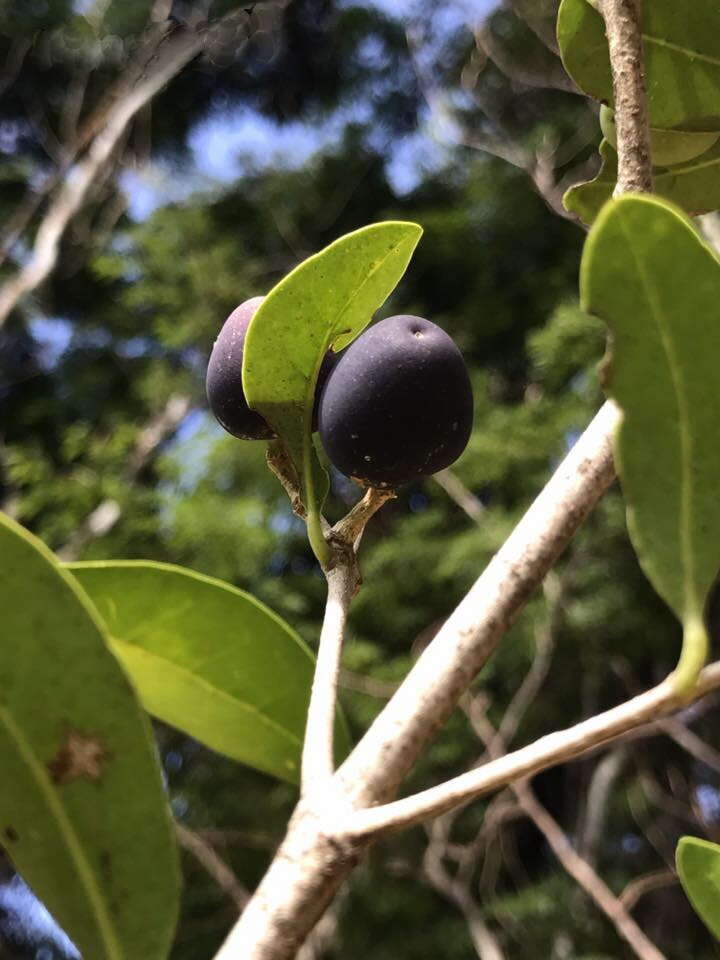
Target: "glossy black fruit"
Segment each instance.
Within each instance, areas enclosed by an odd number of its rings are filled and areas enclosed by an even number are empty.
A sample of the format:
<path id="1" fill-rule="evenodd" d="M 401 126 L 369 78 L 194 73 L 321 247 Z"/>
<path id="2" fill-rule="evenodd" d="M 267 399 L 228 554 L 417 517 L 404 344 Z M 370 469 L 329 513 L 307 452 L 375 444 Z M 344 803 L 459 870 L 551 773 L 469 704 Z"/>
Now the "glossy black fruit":
<path id="1" fill-rule="evenodd" d="M 388 318 L 372 326 L 347 348 L 338 360 L 320 397 L 319 418 L 320 437 L 329 459 L 343 473 L 375 487 L 394 487 L 441 470 L 455 461 L 466 447 L 472 429 L 473 403 L 470 381 L 462 355 L 450 337 L 439 326 L 419 317 L 401 315 Z"/>
<path id="2" fill-rule="evenodd" d="M 242 385 L 242 368 L 244 344 L 249 324 L 264 298 L 256 297 L 244 302 L 235 309 L 226 320 L 215 342 L 208 365 L 206 380 L 206 389 L 209 405 L 217 420 L 226 431 L 238 438 L 250 440 L 268 440 L 274 437 L 275 433 L 265 419 L 258 413 L 250 409 L 246 401 Z M 317 425 L 317 397 L 335 361 L 335 355 L 328 351 L 319 373 L 314 414 L 313 430 Z"/>

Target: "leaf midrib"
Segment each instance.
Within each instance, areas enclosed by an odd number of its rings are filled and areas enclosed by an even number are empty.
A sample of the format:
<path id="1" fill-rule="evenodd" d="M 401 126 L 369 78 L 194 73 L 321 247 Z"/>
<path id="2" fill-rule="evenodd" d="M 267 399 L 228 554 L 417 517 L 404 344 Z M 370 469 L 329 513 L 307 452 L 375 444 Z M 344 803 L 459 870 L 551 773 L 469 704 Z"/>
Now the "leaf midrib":
<path id="1" fill-rule="evenodd" d="M 385 265 L 389 258 L 395 255 L 400 247 L 411 238 L 403 237 L 391 246 L 385 254 L 365 276 L 347 299 L 344 305 L 330 325 L 327 331 L 320 354 L 320 359 L 314 372 L 318 373 L 326 352 L 337 338 L 343 334 L 340 329 L 342 319 L 360 295 L 363 289 L 377 272 Z M 307 387 L 304 400 L 305 419 L 309 422 L 312 414 L 313 399 L 316 377 L 311 376 L 306 382 Z M 305 449 L 302 456 L 306 455 Z"/>
<path id="2" fill-rule="evenodd" d="M 392 245 L 385 254 L 365 276 L 361 282 L 347 299 L 345 304 L 337 316 L 332 325 L 332 336 L 336 338 L 340 335 L 338 328 L 343 317 L 348 311 L 353 303 L 360 295 L 363 289 L 384 265 L 390 257 L 395 255 L 399 248 L 409 241 L 409 237 L 403 237 Z"/>

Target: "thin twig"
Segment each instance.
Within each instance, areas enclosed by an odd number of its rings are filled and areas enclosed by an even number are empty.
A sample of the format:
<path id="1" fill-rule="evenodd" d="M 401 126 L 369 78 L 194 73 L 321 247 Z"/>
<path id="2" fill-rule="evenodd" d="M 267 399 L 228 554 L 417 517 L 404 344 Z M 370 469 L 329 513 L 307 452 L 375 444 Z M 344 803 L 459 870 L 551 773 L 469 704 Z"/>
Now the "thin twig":
<path id="1" fill-rule="evenodd" d="M 361 583 L 356 553 L 366 525 L 381 506 L 395 495 L 394 491 L 385 491 L 371 488 L 343 519 L 327 530 L 327 538 L 331 552 L 331 559 L 325 571 L 328 585 L 328 591 L 310 699 L 302 757 L 301 793 L 304 798 L 313 793 L 327 803 L 331 781 L 334 773 L 334 733 L 337 697 L 343 641 L 349 606 Z"/>
<path id="2" fill-rule="evenodd" d="M 632 910 L 641 897 L 654 890 L 679 883 L 678 877 L 674 870 L 660 869 L 633 879 L 626 886 L 618 898 L 627 910 Z"/>
<path id="3" fill-rule="evenodd" d="M 529 782 L 523 780 L 512 783 L 510 787 L 520 806 L 543 836 L 563 868 L 588 895 L 613 924 L 619 936 L 626 941 L 640 960 L 667 960 L 643 932 L 620 901 L 588 862 L 580 856 L 559 824 L 538 800 Z M 470 718 L 474 729 L 494 759 L 500 759 L 504 754 L 505 745 L 483 711 L 470 711 Z"/>
<path id="4" fill-rule="evenodd" d="M 339 540 L 342 545 L 347 545 L 357 551 L 360 539 L 368 522 L 385 503 L 396 497 L 395 491 L 375 488 L 369 488 L 359 502 L 352 508 L 348 514 L 335 524 L 329 532 L 330 540 Z"/>
<path id="5" fill-rule="evenodd" d="M 349 606 L 358 586 L 358 574 L 354 554 L 326 570 L 328 592 L 308 712 L 302 758 L 302 792 L 304 796 L 314 794 L 327 797 L 329 783 L 334 772 L 334 735 L 337 691 L 343 640 Z"/>
<path id="6" fill-rule="evenodd" d="M 392 699 L 337 774 L 347 804 L 361 806 L 388 800 L 484 663 L 505 631 L 614 478 L 611 441 L 618 414 L 615 406 L 608 402 L 593 420 L 493 561 L 421 656 Z M 314 810 L 306 805 L 296 810 L 283 843 L 245 911 L 214 960 L 288 960 L 293 957 L 369 841 L 370 835 L 355 837 L 340 802 L 335 809 Z"/>
<path id="7" fill-rule="evenodd" d="M 581 829 L 577 845 L 579 854 L 591 865 L 595 863 L 597 849 L 604 832 L 608 801 L 609 796 L 628 759 L 628 751 L 626 746 L 621 743 L 603 757 L 594 769 L 588 789 Z"/>
<path id="8" fill-rule="evenodd" d="M 0 230 L 0 263 L 1 265 L 27 227 L 43 202 L 62 182 L 76 160 L 93 139 L 108 122 L 113 105 L 135 86 L 145 72 L 160 46 L 173 30 L 173 22 L 152 23 L 145 33 L 145 38 L 138 50 L 121 74 L 101 98 L 101 102 L 95 108 L 72 139 L 64 139 L 62 146 L 62 159 L 58 166 L 48 174 L 40 184 L 28 189 L 17 207 Z"/>
<path id="9" fill-rule="evenodd" d="M 183 848 L 193 855 L 217 884 L 234 902 L 238 909 L 243 910 L 250 898 L 250 894 L 238 880 L 234 873 L 217 853 L 208 841 L 176 820 L 175 828 L 178 839 Z"/>
<path id="10" fill-rule="evenodd" d="M 340 674 L 340 685 L 345 689 L 361 693 L 376 699 L 389 700 L 398 688 L 398 682 L 384 681 L 371 676 L 360 674 L 341 667 Z"/>
<path id="11" fill-rule="evenodd" d="M 122 98 L 114 102 L 104 118 L 103 126 L 90 145 L 86 155 L 77 165 L 72 174 L 65 179 L 39 226 L 31 257 L 22 269 L 0 288 L 0 328 L 24 295 L 34 290 L 49 276 L 57 260 L 61 240 L 70 221 L 82 206 L 94 183 L 125 133 L 127 126 L 145 105 L 201 51 L 203 43 L 202 33 L 192 31 L 177 31 L 162 49 L 143 78 Z"/>
<path id="12" fill-rule="evenodd" d="M 474 947 L 479 960 L 504 960 L 504 954 L 499 941 L 486 922 L 475 895 L 474 871 L 479 858 L 488 863 L 487 850 L 493 840 L 500 836 L 503 825 L 508 821 L 522 814 L 516 801 L 502 793 L 488 804 L 476 835 L 470 842 L 463 844 L 452 842 L 451 835 L 454 824 L 461 811 L 457 809 L 437 818 L 425 826 L 429 841 L 422 860 L 422 875 L 436 891 L 440 893 L 458 908 L 463 915 Z M 454 862 L 454 868 L 448 869 L 445 863 L 446 858 Z"/>
<path id="13" fill-rule="evenodd" d="M 139 431 L 134 448 L 129 457 L 123 475 L 123 480 L 128 486 L 133 484 L 152 459 L 175 433 L 187 415 L 191 407 L 190 396 L 175 394 L 170 396 L 163 410 L 155 416 Z M 64 545 L 57 550 L 57 555 L 66 563 L 78 558 L 89 543 L 109 533 L 121 518 L 123 511 L 121 504 L 116 500 L 110 498 L 104 500 L 87 515 Z"/>
<path id="14" fill-rule="evenodd" d="M 561 827 L 538 801 L 529 784 L 521 782 L 513 785 L 513 789 L 522 807 L 543 835 L 564 869 L 592 899 L 614 925 L 618 933 L 641 960 L 666 960 L 665 956 L 649 939 L 630 915 L 627 909 L 587 861 L 578 855 Z"/>
<path id="15" fill-rule="evenodd" d="M 714 771 L 720 773 L 720 752 L 708 744 L 676 718 L 669 718 L 658 722 L 658 727 L 680 746 L 684 750 L 696 759 Z"/>
<path id="16" fill-rule="evenodd" d="M 671 682 L 667 679 L 656 687 L 616 707 L 581 722 L 570 728 L 550 734 L 529 745 L 442 784 L 407 798 L 377 807 L 358 811 L 347 821 L 347 832 L 354 837 L 382 833 L 412 825 L 508 785 L 518 779 L 530 776 L 548 768 L 581 756 L 594 747 L 612 742 L 626 732 L 648 721 L 670 713 L 686 704 L 677 696 Z M 693 701 L 720 687 L 720 660 L 704 668 L 692 696 Z"/>
<path id="17" fill-rule="evenodd" d="M 478 522 L 485 511 L 485 508 L 480 499 L 473 494 L 449 467 L 433 475 L 433 479 L 471 520 Z"/>
<path id="18" fill-rule="evenodd" d="M 468 885 L 449 873 L 442 859 L 447 847 L 447 838 L 444 831 L 433 831 L 423 861 L 423 872 L 433 888 L 458 908 L 464 917 L 477 957 L 481 960 L 505 960 L 505 956 L 497 939 L 487 924 L 479 907 Z"/>
<path id="19" fill-rule="evenodd" d="M 599 7 L 605 21 L 612 70 L 618 158 L 618 176 L 615 195 L 630 192 L 653 192 L 649 121 L 646 92 L 641 21 L 641 0 L 599 0 Z"/>
<path id="20" fill-rule="evenodd" d="M 545 621 L 535 629 L 536 653 L 531 666 L 505 712 L 498 728 L 497 737 L 504 753 L 514 739 L 518 729 L 529 707 L 535 699 L 549 673 L 555 642 L 556 627 L 562 603 L 563 587 L 560 577 L 551 571 L 545 579 L 543 586 L 547 605 Z"/>
<path id="21" fill-rule="evenodd" d="M 646 803 L 646 807 L 652 806 L 667 816 L 680 822 L 684 822 L 691 830 L 696 830 L 700 824 L 696 812 L 690 803 L 684 802 L 662 788 L 655 774 L 640 760 L 639 764 L 639 775 L 637 780 Z"/>

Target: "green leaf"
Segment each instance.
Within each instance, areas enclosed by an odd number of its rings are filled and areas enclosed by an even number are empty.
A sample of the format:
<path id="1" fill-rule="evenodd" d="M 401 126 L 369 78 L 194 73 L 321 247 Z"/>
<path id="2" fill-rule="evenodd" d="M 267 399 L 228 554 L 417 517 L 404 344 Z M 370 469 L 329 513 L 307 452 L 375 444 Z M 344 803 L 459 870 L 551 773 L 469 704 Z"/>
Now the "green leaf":
<path id="1" fill-rule="evenodd" d="M 606 140 L 602 140 L 600 146 L 601 166 L 597 175 L 593 180 L 577 184 L 569 188 L 563 196 L 563 204 L 568 211 L 576 215 L 584 223 L 589 225 L 593 223 L 603 206 L 612 196 L 617 179 L 618 165 L 617 153 Z"/>
<path id="2" fill-rule="evenodd" d="M 323 509 L 325 502 L 330 491 L 330 486 L 329 473 L 331 464 L 327 455 L 321 443 L 318 435 L 313 436 L 313 451 L 314 457 L 313 462 L 315 471 L 314 485 L 316 493 L 316 500 L 319 512 Z"/>
<path id="3" fill-rule="evenodd" d="M 298 782 L 301 747 L 314 664 L 313 655 L 294 631 L 279 617 L 253 597 L 228 584 L 179 567 L 151 562 L 81 562 L 69 566 L 107 621 L 112 647 L 134 682 L 144 706 L 151 714 L 182 730 L 214 750 L 287 781 Z M 337 737 L 340 750 L 347 753 L 348 741 L 344 725 L 338 724 Z"/>
<path id="4" fill-rule="evenodd" d="M 698 838 L 686 836 L 680 839 L 676 852 L 676 865 L 683 888 L 695 910 L 716 938 L 720 940 L 720 846 Z"/>
<path id="5" fill-rule="evenodd" d="M 339 350 L 348 345 L 364 328 L 392 291 L 405 271 L 422 232 L 418 224 L 389 221 L 371 225 L 344 236 L 299 265 L 268 294 L 251 322 L 246 339 L 243 364 L 243 386 L 249 405 L 258 411 L 273 425 L 296 465 L 303 487 L 303 498 L 308 509 L 308 527 L 315 552 L 322 553 L 324 541 L 319 533 L 314 475 L 317 470 L 311 439 L 311 422 L 317 376 L 322 359 L 329 348 Z"/>
<path id="6" fill-rule="evenodd" d="M 692 161 L 667 168 L 659 168 L 654 171 L 654 187 L 655 193 L 683 208 L 689 214 L 696 215 L 720 208 L 720 143 Z M 600 146 L 602 164 L 599 173 L 594 180 L 571 187 L 562 199 L 566 209 L 575 214 L 586 224 L 591 224 L 606 201 L 611 197 L 617 178 L 617 154 L 610 144 L 603 140 Z"/>
<path id="7" fill-rule="evenodd" d="M 104 625 L 74 578 L 60 566 L 43 544 L 4 515 L 0 515 L 0 607 L 4 624 L 0 649 L 0 763 L 4 778 L 0 794 L 0 840 L 21 873 L 89 960 L 165 960 L 169 950 L 177 916 L 179 889 L 177 853 L 149 727 L 123 671 L 107 647 Z"/>
<path id="8" fill-rule="evenodd" d="M 584 309 L 606 321 L 611 331 L 612 353 L 606 380 L 606 389 L 624 412 L 616 440 L 616 463 L 627 503 L 629 531 L 641 565 L 652 584 L 684 624 L 683 654 L 675 678 L 679 692 L 691 685 L 706 656 L 707 639 L 703 622 L 704 603 L 720 567 L 720 512 L 716 490 L 720 476 L 720 446 L 715 440 L 720 419 L 720 382 L 717 374 L 720 357 L 720 327 L 716 322 L 720 290 L 720 263 L 682 212 L 655 197 L 625 196 L 610 202 L 599 215 L 587 239 L 581 265 L 581 298 Z"/>
<path id="9" fill-rule="evenodd" d="M 675 0 L 654 0 L 643 5 L 643 33 L 648 97 L 651 125 L 658 128 L 720 129 L 720 11 L 715 0 L 694 0 L 690 3 L 679 3 Z M 593 97 L 609 104 L 613 102 L 612 80 L 603 17 L 587 0 L 562 0 L 558 15 L 558 40 L 565 69 L 580 88 Z"/>

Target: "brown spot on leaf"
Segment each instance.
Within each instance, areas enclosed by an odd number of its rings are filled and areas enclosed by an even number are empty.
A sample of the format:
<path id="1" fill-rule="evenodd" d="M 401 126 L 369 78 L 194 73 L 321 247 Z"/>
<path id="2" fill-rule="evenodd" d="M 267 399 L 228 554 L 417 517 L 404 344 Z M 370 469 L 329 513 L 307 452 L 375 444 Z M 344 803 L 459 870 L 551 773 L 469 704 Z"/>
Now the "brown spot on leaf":
<path id="1" fill-rule="evenodd" d="M 64 741 L 55 756 L 48 764 L 48 769 L 54 782 L 60 786 L 80 778 L 86 778 L 93 781 L 101 780 L 108 755 L 102 742 L 96 735 L 88 734 L 71 728 L 64 736 Z"/>
<path id="2" fill-rule="evenodd" d="M 19 836 L 16 830 L 11 826 L 6 826 L 3 832 L 5 837 L 7 841 L 11 843 L 15 843 L 19 841 Z"/>

